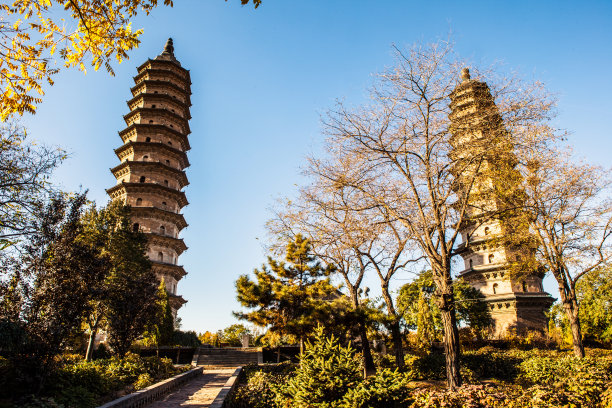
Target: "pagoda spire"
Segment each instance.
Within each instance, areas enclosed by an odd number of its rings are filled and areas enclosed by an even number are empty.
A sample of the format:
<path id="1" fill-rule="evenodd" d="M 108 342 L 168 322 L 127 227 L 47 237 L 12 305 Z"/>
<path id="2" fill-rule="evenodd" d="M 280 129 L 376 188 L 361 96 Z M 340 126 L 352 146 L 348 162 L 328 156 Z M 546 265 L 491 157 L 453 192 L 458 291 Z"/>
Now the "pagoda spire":
<path id="1" fill-rule="evenodd" d="M 165 54 L 169 54 L 174 57 L 174 52 L 173 39 L 169 37 L 165 45 L 163 53 Z"/>
<path id="2" fill-rule="evenodd" d="M 165 44 L 164 48 L 161 54 L 158 55 L 155 59 L 155 60 L 170 61 L 174 63 L 179 66 L 181 65 L 179 61 L 175 58 L 174 52 L 174 48 L 173 39 L 169 37 Z"/>

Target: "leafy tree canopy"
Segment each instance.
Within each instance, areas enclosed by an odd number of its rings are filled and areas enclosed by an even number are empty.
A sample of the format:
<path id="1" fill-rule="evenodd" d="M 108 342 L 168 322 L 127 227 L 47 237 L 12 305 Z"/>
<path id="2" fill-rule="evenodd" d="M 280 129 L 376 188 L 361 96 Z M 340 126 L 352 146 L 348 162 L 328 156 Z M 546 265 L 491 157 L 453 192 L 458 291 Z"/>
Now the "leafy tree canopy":
<path id="1" fill-rule="evenodd" d="M 109 335 L 109 344 L 118 355 L 125 355 L 133 341 L 144 333 L 145 329 L 155 320 L 158 307 L 156 307 L 158 281 L 151 268 L 151 263 L 147 255 L 148 241 L 146 235 L 139 231 L 134 231 L 131 225 L 129 213 L 129 208 L 119 203 L 120 216 L 119 221 L 108 245 L 108 250 L 111 255 L 112 269 L 107 277 L 108 295 L 105 300 L 107 311 L 107 322 L 106 329 Z"/>
<path id="2" fill-rule="evenodd" d="M 155 317 L 150 323 L 145 334 L 145 345 L 164 346 L 173 345 L 174 339 L 174 321 L 169 301 L 169 297 L 164 279 L 162 279 L 157 288 L 155 303 Z"/>
<path id="3" fill-rule="evenodd" d="M 576 294 L 580 304 L 579 315 L 583 338 L 590 343 L 598 343 L 606 345 L 612 344 L 612 265 L 606 265 L 606 266 L 598 268 L 579 281 L 576 286 Z M 563 335 L 563 339 L 566 343 L 571 344 L 572 338 L 568 320 L 562 304 L 558 302 L 550 310 L 551 323 L 561 329 Z"/>
<path id="4" fill-rule="evenodd" d="M 612 344 L 612 264 L 599 268 L 579 281 L 576 289 L 580 304 L 580 319 L 582 326 L 582 331 L 584 338 L 610 344 Z"/>
<path id="5" fill-rule="evenodd" d="M 227 327 L 222 331 L 221 336 L 221 342 L 227 343 L 231 346 L 238 347 L 242 345 L 242 336 L 246 334 L 247 336 L 252 334 L 250 330 L 242 324 L 234 324 Z"/>
<path id="6" fill-rule="evenodd" d="M 70 196 L 57 194 L 34 217 L 35 223 L 31 227 L 34 232 L 27 243 L 1 266 L 2 279 L 0 289 L 0 319 L 14 334 L 11 339 L 21 341 L 8 347 L 10 356 L 21 364 L 31 360 L 30 369 L 35 368 L 38 374 L 30 379 L 37 378 L 39 387 L 54 363 L 54 357 L 63 351 L 72 336 L 78 332 L 87 313 L 91 287 L 96 287 L 103 278 L 108 266 L 108 260 L 100 256 L 100 248 L 83 240 L 83 226 L 81 218 L 86 200 L 85 194 Z"/>
<path id="7" fill-rule="evenodd" d="M 402 286 L 397 299 L 398 307 L 401 311 L 407 328 L 411 330 L 417 330 L 418 334 L 423 334 L 423 340 L 429 343 L 440 336 L 442 329 L 441 317 L 439 307 L 434 298 L 426 293 L 435 289 L 431 271 L 427 270 L 420 273 L 416 279 Z M 453 289 L 456 305 L 458 321 L 470 327 L 478 335 L 484 334 L 491 324 L 491 318 L 489 310 L 484 300 L 484 295 L 477 289 L 464 280 L 459 278 L 453 282 Z"/>

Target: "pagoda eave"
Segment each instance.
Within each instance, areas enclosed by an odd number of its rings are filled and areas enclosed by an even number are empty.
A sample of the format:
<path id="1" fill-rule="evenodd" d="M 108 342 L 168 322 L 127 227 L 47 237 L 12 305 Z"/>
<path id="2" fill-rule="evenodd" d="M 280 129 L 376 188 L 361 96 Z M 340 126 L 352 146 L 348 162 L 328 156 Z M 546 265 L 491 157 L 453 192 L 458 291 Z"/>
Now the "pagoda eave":
<path id="1" fill-rule="evenodd" d="M 187 78 L 177 74 L 173 69 L 166 69 L 152 68 L 147 71 L 140 72 L 133 78 L 135 83 L 137 84 L 142 81 L 142 78 L 148 74 L 146 73 L 153 74 L 168 74 L 168 73 L 180 82 L 182 82 L 185 87 L 189 87 L 192 83 L 189 77 Z"/>
<path id="2" fill-rule="evenodd" d="M 155 207 L 131 206 L 131 214 L 137 217 L 142 218 L 152 218 L 162 220 L 166 220 L 175 224 L 180 231 L 187 227 L 188 225 L 184 218 L 183 214 L 176 213 L 171 211 L 165 210 Z"/>
<path id="3" fill-rule="evenodd" d="M 133 110 L 127 114 L 123 116 L 125 122 L 129 125 L 129 119 L 138 114 L 146 113 L 150 113 L 156 115 L 165 115 L 170 117 L 178 121 L 184 126 L 185 130 L 184 132 L 177 132 L 183 134 L 186 136 L 191 133 L 188 122 L 186 119 L 175 113 L 167 110 L 152 108 L 137 107 Z"/>
<path id="4" fill-rule="evenodd" d="M 170 66 L 173 68 L 177 68 L 186 75 L 185 76 L 191 85 L 190 74 L 190 70 L 183 68 L 178 61 L 174 61 L 155 59 L 148 58 L 144 63 L 137 67 L 137 70 L 139 73 L 146 68 L 147 65 L 151 64 L 151 66 L 160 64 L 161 65 L 165 65 Z"/>
<path id="5" fill-rule="evenodd" d="M 496 247 L 499 245 L 495 243 L 495 239 L 501 239 L 501 236 L 491 236 L 483 239 L 483 237 L 470 240 L 468 246 L 464 241 L 456 247 L 455 253 L 458 254 L 473 253 L 478 250 L 477 247 L 485 244 L 490 243 L 492 247 Z"/>
<path id="6" fill-rule="evenodd" d="M 190 145 L 188 139 L 186 135 L 168 126 L 160 124 L 145 124 L 135 123 L 130 125 L 122 130 L 118 132 L 124 142 L 126 141 L 125 137 L 133 130 L 140 131 L 138 130 L 144 131 L 153 129 L 156 130 L 169 132 L 181 139 L 184 146 L 185 146 L 183 150 L 186 151 L 190 150 Z"/>
<path id="7" fill-rule="evenodd" d="M 153 272 L 163 275 L 169 275 L 178 280 L 187 275 L 187 273 L 184 269 L 182 265 L 178 265 L 164 262 L 156 261 L 151 261 Z"/>
<path id="8" fill-rule="evenodd" d="M 142 142 L 128 141 L 115 150 L 114 151 L 117 157 L 121 159 L 121 154 L 122 154 L 131 148 L 134 152 L 138 149 L 142 149 L 148 151 L 152 148 L 155 150 L 159 149 L 159 150 L 167 152 L 179 156 L 182 162 L 181 168 L 184 169 L 189 167 L 190 163 L 186 154 L 186 153 L 174 147 L 158 141 L 152 142 Z"/>
<path id="9" fill-rule="evenodd" d="M 522 304 L 530 304 L 547 305 L 548 308 L 554 303 L 555 299 L 549 294 L 545 292 L 514 292 L 510 293 L 505 293 L 492 295 L 488 295 L 484 301 L 489 304 L 499 304 L 508 302 Z"/>
<path id="10" fill-rule="evenodd" d="M 177 309 L 178 309 L 182 306 L 188 302 L 182 297 L 182 296 L 170 293 L 169 294 L 169 302 L 172 308 Z"/>
<path id="11" fill-rule="evenodd" d="M 122 182 L 106 190 L 107 194 L 113 199 L 118 198 L 123 195 L 132 192 L 136 193 L 141 192 L 152 192 L 167 196 L 175 200 L 179 206 L 180 209 L 189 204 L 184 192 L 167 187 L 160 184 L 152 183 L 140 183 Z"/>
<path id="12" fill-rule="evenodd" d="M 110 170 L 117 179 L 126 174 L 131 172 L 131 169 L 156 169 L 176 177 L 179 184 L 180 188 L 186 187 L 189 183 L 185 173 L 184 172 L 164 163 L 152 161 L 137 161 L 127 160 L 110 169 Z"/>
<path id="13" fill-rule="evenodd" d="M 151 99 L 164 100 L 180 105 L 184 113 L 187 120 L 191 119 L 191 116 L 189 112 L 189 106 L 182 102 L 166 94 L 144 93 L 140 93 L 135 96 L 126 102 L 126 103 L 131 110 L 133 105 L 139 100 Z"/>
<path id="14" fill-rule="evenodd" d="M 158 80 L 145 79 L 141 81 L 132 87 L 131 86 L 130 91 L 134 97 L 139 93 L 138 91 L 141 87 L 154 86 L 169 87 L 180 93 L 184 96 L 186 100 L 185 104 L 188 106 L 191 106 L 191 100 L 190 98 L 191 92 L 181 88 L 171 82 Z"/>
<path id="15" fill-rule="evenodd" d="M 181 238 L 176 238 L 166 235 L 162 235 L 155 233 L 149 232 L 145 232 L 148 238 L 150 244 L 155 244 L 174 249 L 178 255 L 187 250 L 188 248 L 184 242 Z"/>
<path id="16" fill-rule="evenodd" d="M 499 276 L 503 277 L 508 267 L 508 263 L 497 263 L 495 264 L 479 265 L 468 268 L 458 273 L 459 277 L 467 277 L 477 275 L 482 275 L 488 273 L 492 273 L 501 272 Z"/>

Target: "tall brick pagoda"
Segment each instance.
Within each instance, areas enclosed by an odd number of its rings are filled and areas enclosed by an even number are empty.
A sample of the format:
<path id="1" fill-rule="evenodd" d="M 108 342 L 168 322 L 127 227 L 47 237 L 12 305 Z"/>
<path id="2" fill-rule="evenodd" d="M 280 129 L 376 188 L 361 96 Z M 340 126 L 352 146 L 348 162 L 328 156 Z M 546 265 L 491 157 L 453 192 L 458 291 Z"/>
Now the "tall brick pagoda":
<path id="1" fill-rule="evenodd" d="M 457 155 L 470 154 L 470 149 L 477 149 L 486 158 L 478 170 L 480 174 L 475 183 L 475 198 L 468 208 L 467 220 L 459 227 L 463 242 L 459 248 L 465 267 L 459 274 L 485 295 L 494 323 L 494 336 L 498 337 L 510 331 L 523 332 L 530 330 L 547 330 L 547 320 L 545 313 L 553 302 L 553 298 L 543 290 L 542 281 L 543 275 L 531 260 L 535 260 L 534 249 L 527 238 L 524 243 L 512 244 L 503 237 L 513 229 L 526 228 L 511 218 L 502 219 L 488 216 L 502 208 L 496 191 L 505 191 L 520 200 L 521 188 L 516 180 L 516 186 L 511 185 L 513 177 L 495 177 L 515 171 L 516 159 L 509 142 L 511 135 L 504 129 L 503 122 L 487 84 L 470 78 L 469 69 L 463 69 L 462 81 L 451 94 L 451 116 L 453 153 Z M 500 188 L 499 182 L 506 184 Z M 528 233 L 521 235 L 529 237 Z"/>
<path id="2" fill-rule="evenodd" d="M 124 117 L 127 127 L 119 133 L 124 145 L 114 150 L 121 163 L 110 170 L 117 180 L 117 184 L 106 191 L 112 199 L 121 200 L 132 207 L 133 226 L 147 234 L 149 239 L 148 255 L 153 264 L 153 269 L 159 279 L 164 279 L 174 317 L 179 308 L 186 302 L 177 292 L 177 284 L 186 273 L 183 267 L 178 264 L 178 258 L 188 248 L 178 234 L 187 224 L 180 210 L 189 203 L 182 188 L 189 184 L 184 170 L 190 165 L 186 153 L 190 148 L 188 137 L 190 131 L 188 122 L 190 118 L 190 73 L 175 59 L 172 39 L 168 39 L 163 52 L 154 59 L 149 59 L 138 68 L 138 74 L 134 78 L 135 86 L 131 88 L 133 97 L 127 103 L 131 111 Z"/>

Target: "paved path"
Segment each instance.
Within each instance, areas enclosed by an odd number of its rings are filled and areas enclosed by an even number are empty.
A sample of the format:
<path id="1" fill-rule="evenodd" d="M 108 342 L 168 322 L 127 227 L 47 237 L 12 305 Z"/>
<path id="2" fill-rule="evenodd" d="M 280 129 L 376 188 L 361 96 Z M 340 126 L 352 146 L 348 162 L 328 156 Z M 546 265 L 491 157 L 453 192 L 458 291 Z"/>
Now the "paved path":
<path id="1" fill-rule="evenodd" d="M 190 407 L 209 407 L 222 388 L 235 371 L 235 369 L 213 369 L 209 370 L 205 370 L 203 375 L 196 378 L 188 382 L 179 389 L 148 406 L 148 408 L 159 408 Z"/>

